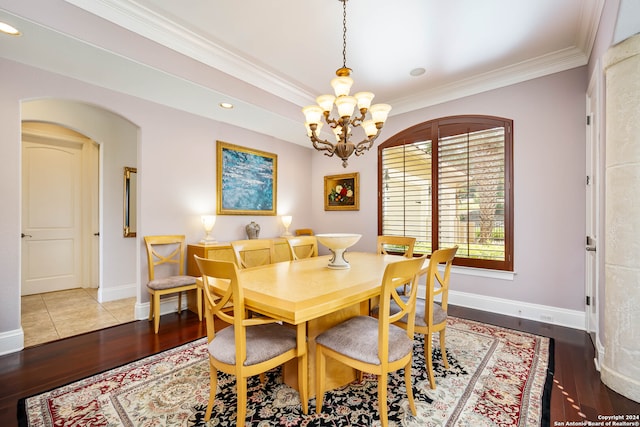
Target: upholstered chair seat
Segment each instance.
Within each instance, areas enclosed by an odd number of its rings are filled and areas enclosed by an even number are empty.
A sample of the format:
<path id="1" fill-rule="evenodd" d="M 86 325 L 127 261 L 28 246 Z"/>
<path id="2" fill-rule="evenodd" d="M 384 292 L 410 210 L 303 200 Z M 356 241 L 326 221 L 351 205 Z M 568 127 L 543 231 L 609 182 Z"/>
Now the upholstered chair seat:
<path id="1" fill-rule="evenodd" d="M 422 299 L 417 299 L 416 304 L 416 312 L 415 327 L 426 327 L 427 323 L 425 320 L 425 314 L 426 302 Z M 434 302 L 432 308 L 431 314 L 433 317 L 433 324 L 440 324 L 445 322 L 448 316 L 447 312 L 443 310 L 442 306 L 438 302 Z M 390 312 L 393 314 L 400 311 L 400 307 L 393 301 L 390 305 Z M 405 315 L 399 322 L 406 323 L 407 319 Z M 373 313 L 377 314 L 377 308 L 375 308 Z M 403 296 L 402 300 L 407 300 Z"/>
<path id="2" fill-rule="evenodd" d="M 147 285 L 148 288 L 155 290 L 164 290 L 188 285 L 192 285 L 196 283 L 196 278 L 192 276 L 181 275 L 177 276 L 173 276 L 165 278 L 151 280 Z"/>
<path id="3" fill-rule="evenodd" d="M 278 324 L 268 324 L 264 325 L 257 325 L 246 329 L 246 358 L 244 362 L 245 366 L 255 365 L 274 358 L 291 350 L 295 350 L 297 345 L 295 328 L 287 329 Z M 236 362 L 235 333 L 233 327 L 226 327 L 218 332 L 215 336 L 215 340 L 211 341 L 208 347 L 211 356 L 220 361 L 233 366 Z"/>
<path id="4" fill-rule="evenodd" d="M 347 320 L 335 327 L 317 336 L 315 342 L 335 351 L 339 351 L 350 358 L 371 364 L 381 365 L 378 352 L 378 347 L 371 344 L 379 342 L 378 325 L 378 320 L 368 316 L 358 316 Z M 399 360 L 413 350 L 413 340 L 408 337 L 405 330 L 394 325 L 389 325 L 389 350 L 388 361 L 393 362 Z"/>

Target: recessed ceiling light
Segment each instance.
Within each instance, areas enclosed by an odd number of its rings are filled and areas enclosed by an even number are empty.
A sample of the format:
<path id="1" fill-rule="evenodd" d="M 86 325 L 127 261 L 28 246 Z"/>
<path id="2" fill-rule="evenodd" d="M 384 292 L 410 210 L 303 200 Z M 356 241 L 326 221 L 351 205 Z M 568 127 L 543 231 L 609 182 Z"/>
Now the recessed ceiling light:
<path id="1" fill-rule="evenodd" d="M 233 104 L 226 102 L 220 102 L 219 105 L 221 108 L 228 109 L 232 109 L 234 107 Z"/>
<path id="2" fill-rule="evenodd" d="M 420 67 L 416 68 L 415 68 L 410 71 L 410 75 L 415 77 L 423 75 L 426 71 L 424 68 Z"/>
<path id="3" fill-rule="evenodd" d="M 6 23 L 0 21 L 0 32 L 10 35 L 14 36 L 18 36 L 21 35 L 20 31 L 14 27 Z"/>

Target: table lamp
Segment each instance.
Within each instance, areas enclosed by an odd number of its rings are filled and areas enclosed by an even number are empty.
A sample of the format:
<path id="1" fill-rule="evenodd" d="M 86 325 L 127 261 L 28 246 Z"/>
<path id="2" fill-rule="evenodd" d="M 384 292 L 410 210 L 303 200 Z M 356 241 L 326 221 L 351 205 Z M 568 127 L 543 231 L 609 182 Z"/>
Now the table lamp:
<path id="1" fill-rule="evenodd" d="M 205 232 L 205 237 L 199 242 L 202 244 L 212 244 L 217 242 L 211 235 L 211 233 L 216 221 L 216 215 L 201 215 L 201 219 Z"/>
<path id="2" fill-rule="evenodd" d="M 292 220 L 292 216 L 288 215 L 286 215 L 281 217 L 281 219 L 282 223 L 285 228 L 285 232 L 283 233 L 281 237 L 283 237 L 292 236 L 292 235 L 289 231 L 289 227 L 291 224 Z"/>

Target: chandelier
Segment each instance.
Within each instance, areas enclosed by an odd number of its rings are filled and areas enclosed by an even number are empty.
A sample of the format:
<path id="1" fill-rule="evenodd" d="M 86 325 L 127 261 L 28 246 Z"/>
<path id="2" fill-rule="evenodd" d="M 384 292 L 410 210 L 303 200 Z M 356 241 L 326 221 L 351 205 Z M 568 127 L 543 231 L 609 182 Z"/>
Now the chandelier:
<path id="1" fill-rule="evenodd" d="M 319 151 L 325 151 L 325 155 L 331 157 L 335 154 L 343 160 L 342 165 L 346 168 L 348 159 L 354 152 L 357 157 L 371 148 L 386 120 L 391 107 L 387 104 L 371 104 L 375 94 L 368 92 L 359 92 L 349 97 L 349 92 L 354 80 L 349 76 L 352 70 L 346 66 L 346 0 L 339 0 L 343 5 L 343 66 L 336 71 L 336 77 L 330 81 L 336 95 L 322 95 L 316 98 L 317 105 L 306 106 L 301 110 L 305 113 L 307 133 L 315 149 Z M 333 143 L 319 138 L 320 129 L 323 125 L 321 118 L 331 127 L 337 141 Z M 366 136 L 359 142 L 355 143 L 351 141 L 352 129 L 360 126 Z M 330 116 L 335 105 L 338 115 L 336 119 Z M 367 111 L 371 114 L 371 119 L 366 119 Z M 354 115 L 356 104 L 359 111 Z"/>

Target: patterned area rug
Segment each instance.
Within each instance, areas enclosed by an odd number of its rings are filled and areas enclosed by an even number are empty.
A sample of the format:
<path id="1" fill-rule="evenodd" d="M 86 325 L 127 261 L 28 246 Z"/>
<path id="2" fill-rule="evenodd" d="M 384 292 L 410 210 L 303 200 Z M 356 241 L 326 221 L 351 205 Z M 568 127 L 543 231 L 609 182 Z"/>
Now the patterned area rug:
<path id="1" fill-rule="evenodd" d="M 552 379 L 553 341 L 547 338 L 462 319 L 450 318 L 447 330 L 447 352 L 450 369 L 445 371 L 435 336 L 433 357 L 437 388 L 432 391 L 424 368 L 423 341 L 421 335 L 416 337 L 412 375 L 418 415 L 414 418 L 410 413 L 404 387 L 403 370 L 389 375 L 389 426 L 538 426 L 547 422 L 550 383 Z M 235 378 L 220 374 L 219 389 L 211 420 L 207 424 L 203 420 L 209 395 L 206 339 L 196 341 L 50 391 L 19 401 L 19 423 L 25 426 L 236 426 Z M 246 426 L 379 426 L 376 378 L 365 374 L 364 381 L 326 392 L 322 414 L 315 414 L 315 398 L 309 401 L 309 415 L 302 414 L 297 392 L 281 382 L 281 372 L 278 368 L 268 373 L 266 382 L 262 385 L 257 377 L 250 379 Z"/>

